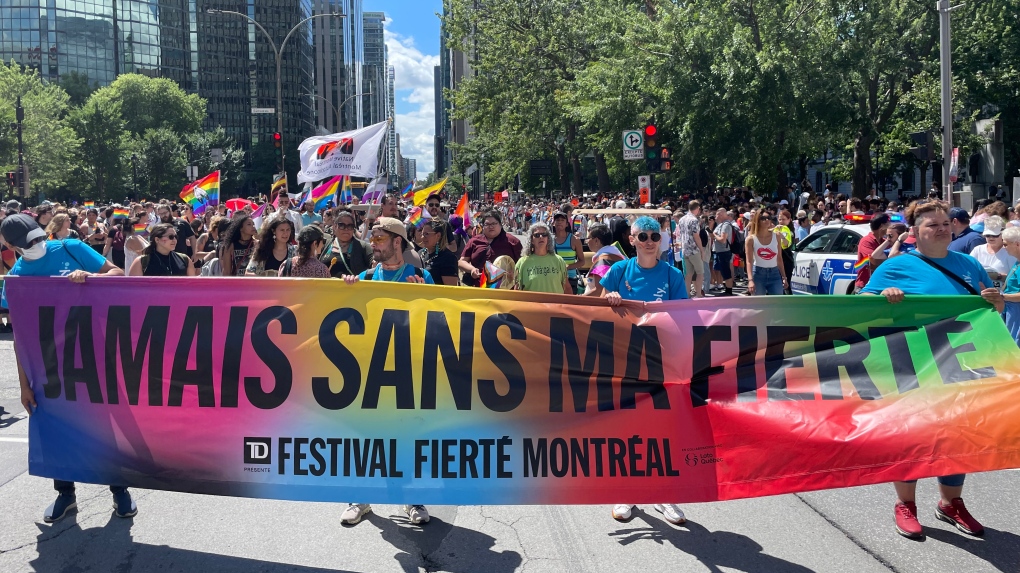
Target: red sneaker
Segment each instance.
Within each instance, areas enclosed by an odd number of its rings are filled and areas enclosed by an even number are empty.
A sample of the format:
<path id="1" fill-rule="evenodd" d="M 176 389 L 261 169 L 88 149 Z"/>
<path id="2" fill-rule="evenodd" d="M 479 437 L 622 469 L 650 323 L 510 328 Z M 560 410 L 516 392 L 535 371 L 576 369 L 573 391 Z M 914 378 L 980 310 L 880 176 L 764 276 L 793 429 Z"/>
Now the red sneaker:
<path id="1" fill-rule="evenodd" d="M 962 498 L 954 498 L 948 506 L 941 501 L 938 504 L 935 512 L 936 518 L 955 526 L 959 530 L 967 534 L 978 537 L 983 536 L 984 532 L 983 526 L 974 518 L 971 515 L 964 505 Z"/>
<path id="2" fill-rule="evenodd" d="M 924 536 L 922 527 L 917 518 L 917 510 L 915 502 L 900 502 L 895 505 L 895 521 L 897 532 L 903 536 L 912 539 L 922 539 Z"/>

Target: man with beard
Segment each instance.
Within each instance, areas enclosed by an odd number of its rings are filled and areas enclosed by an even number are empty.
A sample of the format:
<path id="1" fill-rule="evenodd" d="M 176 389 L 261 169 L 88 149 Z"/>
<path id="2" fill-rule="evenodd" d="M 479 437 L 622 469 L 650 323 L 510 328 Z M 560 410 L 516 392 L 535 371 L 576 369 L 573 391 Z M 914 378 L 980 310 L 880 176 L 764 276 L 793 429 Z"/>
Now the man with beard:
<path id="1" fill-rule="evenodd" d="M 376 267 L 365 270 L 358 275 L 347 275 L 342 278 L 346 283 L 352 285 L 360 281 L 405 282 L 435 285 L 432 275 L 426 270 L 415 267 L 406 263 L 403 254 L 409 243 L 405 227 L 399 220 L 388 217 L 380 217 L 371 228 L 370 240 Z M 341 523 L 348 525 L 356 525 L 372 509 L 369 503 L 351 503 L 341 516 Z M 419 525 L 429 522 L 430 517 L 424 505 L 404 505 L 403 510 L 412 524 Z"/>
<path id="2" fill-rule="evenodd" d="M 187 256 L 193 258 L 195 252 L 194 248 L 196 239 L 195 234 L 190 224 L 181 218 L 173 219 L 171 208 L 167 205 L 161 205 L 155 210 L 160 223 L 164 223 L 173 225 L 176 231 L 178 239 L 174 251 Z"/>

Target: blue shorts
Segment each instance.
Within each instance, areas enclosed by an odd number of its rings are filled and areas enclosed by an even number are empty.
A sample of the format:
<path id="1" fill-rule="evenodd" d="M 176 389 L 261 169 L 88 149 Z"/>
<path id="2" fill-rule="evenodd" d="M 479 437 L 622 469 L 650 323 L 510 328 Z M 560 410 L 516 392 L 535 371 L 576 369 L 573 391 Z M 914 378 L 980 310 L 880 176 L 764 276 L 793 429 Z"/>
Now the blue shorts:
<path id="1" fill-rule="evenodd" d="M 732 253 L 728 251 L 714 253 L 714 270 L 718 271 L 722 276 L 723 280 L 729 280 L 733 278 Z"/>

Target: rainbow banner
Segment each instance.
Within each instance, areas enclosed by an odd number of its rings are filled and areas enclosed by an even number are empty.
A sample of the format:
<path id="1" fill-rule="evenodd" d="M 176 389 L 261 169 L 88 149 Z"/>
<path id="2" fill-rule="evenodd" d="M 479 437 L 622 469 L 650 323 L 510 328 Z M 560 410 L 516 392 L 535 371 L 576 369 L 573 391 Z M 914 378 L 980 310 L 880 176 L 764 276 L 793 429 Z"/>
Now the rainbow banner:
<path id="1" fill-rule="evenodd" d="M 196 197 L 203 203 L 210 206 L 217 206 L 219 203 L 220 179 L 220 171 L 215 171 L 196 181 L 193 185 L 193 191 Z"/>
<path id="2" fill-rule="evenodd" d="M 33 475 L 78 481 L 210 494 L 296 500 L 442 504 L 563 504 L 689 502 L 732 499 L 1020 467 L 1020 352 L 997 314 L 978 297 L 913 297 L 893 306 L 880 297 L 776 297 L 654 303 L 627 303 L 615 311 L 598 299 L 497 290 L 386 283 L 347 285 L 339 281 L 302 279 L 90 278 L 81 286 L 62 278 L 10 277 L 7 284 L 12 316 L 19 325 L 17 350 L 40 405 L 30 419 L 29 464 Z"/>

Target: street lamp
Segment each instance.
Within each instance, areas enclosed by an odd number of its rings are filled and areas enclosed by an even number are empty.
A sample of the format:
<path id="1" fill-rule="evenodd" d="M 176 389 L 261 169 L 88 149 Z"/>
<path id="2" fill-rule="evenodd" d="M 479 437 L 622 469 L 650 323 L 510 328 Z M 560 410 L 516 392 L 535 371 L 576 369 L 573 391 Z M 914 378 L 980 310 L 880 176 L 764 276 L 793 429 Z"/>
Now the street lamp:
<path id="1" fill-rule="evenodd" d="M 278 49 L 270 34 L 255 20 L 245 14 L 235 11 L 207 8 L 206 13 L 212 15 L 220 15 L 227 14 L 242 17 L 256 26 L 266 37 L 274 51 L 276 62 L 277 120 L 277 131 L 282 137 L 283 129 L 282 106 L 282 76 L 281 72 L 282 64 L 281 54 L 292 34 L 308 21 L 320 17 L 333 17 L 346 18 L 345 14 L 334 13 L 313 15 L 298 22 L 286 35 Z M 281 167 L 284 167 L 285 155 L 281 160 Z"/>
<path id="2" fill-rule="evenodd" d="M 354 94 L 350 96 L 343 101 L 339 107 L 341 109 L 343 109 L 349 101 L 356 97 L 363 96 L 367 96 L 372 95 L 372 92 L 365 92 L 367 93 L 355 94 Z"/>
<path id="3" fill-rule="evenodd" d="M 310 93 L 300 94 L 301 96 L 307 96 L 320 99 L 326 102 L 335 113 L 337 126 L 342 130 L 341 121 L 341 116 L 339 111 L 332 103 L 328 98 L 315 94 Z"/>

